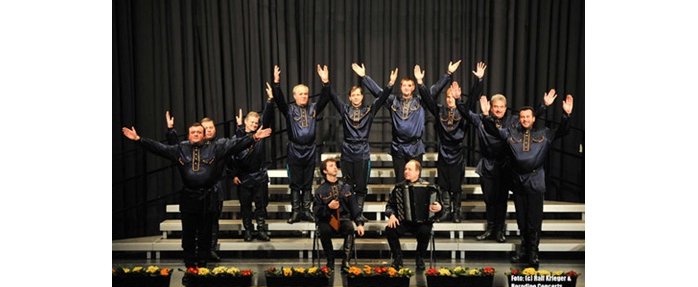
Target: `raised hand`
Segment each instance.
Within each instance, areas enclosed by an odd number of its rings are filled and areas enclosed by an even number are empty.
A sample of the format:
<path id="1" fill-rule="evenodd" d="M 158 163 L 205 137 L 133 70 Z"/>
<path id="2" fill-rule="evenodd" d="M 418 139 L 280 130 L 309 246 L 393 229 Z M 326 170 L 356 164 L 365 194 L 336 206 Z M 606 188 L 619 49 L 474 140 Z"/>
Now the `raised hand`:
<path id="1" fill-rule="evenodd" d="M 271 101 L 273 98 L 273 93 L 272 88 L 268 82 L 266 82 L 266 86 L 265 90 L 267 95 L 268 101 Z"/>
<path id="2" fill-rule="evenodd" d="M 135 127 L 133 127 L 130 129 L 124 127 L 123 126 L 122 131 L 124 135 L 125 136 L 131 140 L 136 141 L 140 140 L 140 136 L 137 133 L 135 129 Z"/>
<path id="3" fill-rule="evenodd" d="M 549 92 L 544 94 L 544 104 L 545 106 L 549 106 L 552 105 L 557 96 L 555 89 L 550 89 Z"/>
<path id="4" fill-rule="evenodd" d="M 457 100 L 461 98 L 462 91 L 457 81 L 453 81 L 451 85 L 450 94 L 453 98 Z"/>
<path id="5" fill-rule="evenodd" d="M 263 129 L 263 126 L 260 126 L 260 127 L 254 135 L 254 139 L 257 140 L 265 138 L 270 136 L 271 134 L 271 128 L 269 128 Z"/>
<path id="6" fill-rule="evenodd" d="M 478 62 L 476 66 L 476 70 L 471 72 L 479 79 L 482 79 L 484 76 L 485 71 L 487 67 L 487 65 L 483 62 Z"/>
<path id="7" fill-rule="evenodd" d="M 171 117 L 169 111 L 166 111 L 166 120 L 168 129 L 170 129 L 174 128 L 174 117 Z"/>
<path id="8" fill-rule="evenodd" d="M 414 75 L 416 79 L 418 84 L 423 84 L 423 79 L 425 74 L 425 70 L 421 70 L 421 68 L 419 65 L 415 65 L 414 70 Z"/>
<path id="9" fill-rule="evenodd" d="M 488 116 L 489 114 L 490 108 L 490 104 L 486 96 L 482 95 L 480 99 L 480 105 L 482 112 L 484 116 Z"/>
<path id="10" fill-rule="evenodd" d="M 358 64 L 354 63 L 352 63 L 352 69 L 358 76 L 363 77 L 365 76 L 365 68 L 363 62 L 360 67 Z"/>
<path id="11" fill-rule="evenodd" d="M 243 124 L 243 122 L 242 109 L 239 109 L 239 111 L 238 116 L 235 117 L 236 119 L 237 126 L 242 126 Z"/>
<path id="12" fill-rule="evenodd" d="M 392 87 L 397 79 L 398 75 L 398 69 L 396 66 L 395 70 L 391 71 L 388 85 Z"/>
<path id="13" fill-rule="evenodd" d="M 449 74 L 453 74 L 458 68 L 461 62 L 461 60 L 460 60 L 455 63 L 449 62 L 448 71 Z"/>
<path id="14" fill-rule="evenodd" d="M 573 98 L 571 94 L 568 94 L 563 102 L 563 109 L 567 115 L 571 115 L 573 108 Z"/>
<path id="15" fill-rule="evenodd" d="M 280 83 L 280 73 L 281 75 L 280 69 L 278 65 L 275 65 L 274 68 L 274 83 Z"/>
<path id="16" fill-rule="evenodd" d="M 323 83 L 329 83 L 329 74 L 327 65 L 324 65 L 322 68 L 318 63 L 317 68 L 317 72 Z"/>

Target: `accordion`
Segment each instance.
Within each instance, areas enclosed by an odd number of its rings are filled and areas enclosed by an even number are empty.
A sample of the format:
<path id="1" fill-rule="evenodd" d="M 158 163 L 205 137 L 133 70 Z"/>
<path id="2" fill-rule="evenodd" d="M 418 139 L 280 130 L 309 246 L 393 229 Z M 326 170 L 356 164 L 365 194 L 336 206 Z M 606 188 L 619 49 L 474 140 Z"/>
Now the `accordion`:
<path id="1" fill-rule="evenodd" d="M 407 186 L 403 190 L 402 196 L 404 205 L 404 220 L 419 223 L 430 222 L 435 213 L 430 211 L 430 205 L 437 201 L 437 190 L 432 186 L 425 184 L 416 184 L 414 185 Z"/>

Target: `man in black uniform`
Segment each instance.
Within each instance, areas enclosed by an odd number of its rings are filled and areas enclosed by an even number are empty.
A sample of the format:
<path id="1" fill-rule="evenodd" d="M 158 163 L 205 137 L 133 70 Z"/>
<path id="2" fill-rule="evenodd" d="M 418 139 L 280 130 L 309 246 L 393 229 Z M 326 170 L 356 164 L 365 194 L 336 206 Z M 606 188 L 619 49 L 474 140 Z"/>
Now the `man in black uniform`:
<path id="1" fill-rule="evenodd" d="M 225 159 L 233 153 L 237 152 L 272 134 L 270 129 L 258 130 L 255 134 L 241 138 L 220 139 L 215 141 L 204 141 L 204 129 L 201 124 L 196 123 L 189 127 L 188 140 L 174 145 L 166 145 L 147 138 L 141 138 L 134 128 L 122 128 L 123 135 L 131 140 L 136 141 L 144 148 L 149 151 L 166 158 L 176 163 L 184 185 L 183 189 L 180 193 L 180 201 L 179 206 L 182 217 L 182 246 L 184 253 L 184 260 L 186 267 L 205 267 L 210 254 L 211 242 L 211 222 L 216 212 L 217 198 L 211 198 L 215 196 L 214 185 L 219 181 L 225 165 Z"/>
<path id="2" fill-rule="evenodd" d="M 513 190 L 516 209 L 517 222 L 522 238 L 521 247 L 518 253 L 511 258 L 514 263 L 527 261 L 528 265 L 537 268 L 539 264 L 538 254 L 543 213 L 544 195 L 546 189 L 544 164 L 553 141 L 566 134 L 568 130 L 569 120 L 573 107 L 573 97 L 568 94 L 562 105 L 565 113 L 562 118 L 561 125 L 556 132 L 548 128 L 538 129 L 532 129 L 536 118 L 532 107 L 524 107 L 519 110 L 519 126 L 497 128 L 494 120 L 491 116 L 483 122 L 487 131 L 505 141 L 512 156 L 511 169 L 513 180 L 512 190 Z M 481 107 L 484 115 L 488 115 L 489 109 L 489 104 L 486 99 L 481 99 Z"/>
<path id="3" fill-rule="evenodd" d="M 252 203 L 254 200 L 255 206 L 254 215 L 257 225 L 257 239 L 264 241 L 269 241 L 268 230 L 265 220 L 267 218 L 268 192 L 268 187 L 269 179 L 267 171 L 267 165 L 265 162 L 265 141 L 259 141 L 248 148 L 232 156 L 228 163 L 228 167 L 233 177 L 233 183 L 238 186 L 238 193 L 241 206 L 241 212 L 244 230 L 244 241 L 252 241 L 254 227 L 252 221 Z M 235 137 L 243 137 L 254 132 L 259 129 L 260 125 L 259 121 L 260 117 L 258 113 L 253 111 L 249 112 L 244 119 L 244 124 L 243 126 L 242 109 L 236 118 L 238 126 L 235 132 Z M 261 126 L 269 128 L 272 121 L 272 115 L 274 106 L 273 102 L 271 89 L 267 89 L 267 96 L 268 96 L 262 116 Z"/>
<path id="4" fill-rule="evenodd" d="M 458 109 L 469 118 L 471 124 L 475 127 L 478 137 L 481 157 L 476 167 L 486 206 L 486 216 L 487 224 L 485 232 L 475 237 L 479 241 L 493 238 L 498 242 L 502 243 L 506 241 L 506 226 L 505 222 L 507 211 L 507 203 L 508 193 L 511 187 L 511 178 L 509 164 L 509 154 L 505 147 L 506 143 L 498 137 L 487 133 L 482 122 L 482 115 L 476 112 L 478 100 L 469 101 L 465 104 L 461 98 L 458 104 Z M 518 124 L 518 115 L 507 114 L 506 98 L 500 94 L 496 94 L 491 97 L 491 107 L 490 111 L 497 127 L 511 127 Z M 541 114 L 554 102 L 554 92 L 544 94 L 543 104 L 538 107 L 536 112 L 537 116 Z M 458 95 L 461 89 L 457 86 Z"/>
<path id="5" fill-rule="evenodd" d="M 367 193 L 367 184 L 370 173 L 370 150 L 368 139 L 373 121 L 377 112 L 390 94 L 398 72 L 397 68 L 391 72 L 390 81 L 379 98 L 376 98 L 371 105 L 364 106 L 362 90 L 360 86 L 353 86 L 350 91 L 349 98 L 350 104 L 347 104 L 340 100 L 338 96 L 331 91 L 327 66 L 322 69 L 318 66 L 318 72 L 323 82 L 322 97 L 329 97 L 337 110 L 342 115 L 343 121 L 343 126 L 344 140 L 342 144 L 341 161 L 341 165 L 344 178 L 348 180 L 347 184 L 353 185 L 353 190 L 355 194 L 357 202 L 362 212 L 365 198 Z M 360 76 L 365 76 L 365 68 L 356 64 L 351 65 L 356 73 Z"/>
<path id="6" fill-rule="evenodd" d="M 210 259 L 218 263 L 221 259 L 215 251 L 218 245 L 219 224 L 219 220 L 222 211 L 223 201 L 225 200 L 223 184 L 224 174 L 222 174 L 220 180 L 214 185 L 213 198 L 217 199 L 217 203 L 215 213 L 212 218 L 211 239 L 211 248 Z M 204 139 L 207 141 L 211 141 L 216 140 L 216 128 L 213 120 L 205 116 L 200 122 L 204 130 Z M 178 143 L 178 135 L 174 127 L 174 117 L 171 117 L 168 110 L 166 113 L 166 120 L 168 129 L 166 133 L 166 137 L 168 145 L 174 145 Z"/>
<path id="7" fill-rule="evenodd" d="M 293 89 L 293 95 L 295 103 L 287 104 L 280 87 L 280 67 L 274 66 L 274 75 L 273 98 L 280 112 L 286 119 L 289 140 L 288 145 L 288 169 L 292 200 L 292 214 L 287 223 L 298 222 L 302 219 L 308 221 L 316 221 L 310 210 L 310 206 L 312 202 L 312 182 L 316 159 L 316 148 L 315 141 L 317 116 L 323 111 L 329 101 L 329 97 L 322 97 L 315 103 L 309 103 L 308 92 L 308 87 L 302 84 L 296 85 Z"/>
<path id="8" fill-rule="evenodd" d="M 443 215 L 440 221 L 452 219 L 456 223 L 461 222 L 460 216 L 462 192 L 462 186 L 465 166 L 463 141 L 468 127 L 468 117 L 457 108 L 456 101 L 461 97 L 457 82 L 453 82 L 452 86 L 447 89 L 445 107 L 437 103 L 439 93 L 432 94 L 423 83 L 424 71 L 416 71 L 415 75 L 417 79 L 419 92 L 429 112 L 436 116 L 435 127 L 439 141 L 439 150 L 437 163 L 438 179 L 438 184 L 442 193 L 443 201 Z M 479 62 L 476 69 L 473 73 L 478 79 L 472 86 L 468 100 L 476 102 L 482 89 L 482 81 L 486 67 L 485 63 Z"/>
<path id="9" fill-rule="evenodd" d="M 327 159 L 321 162 L 322 173 L 324 174 L 325 180 L 318 188 L 315 193 L 313 208 L 314 213 L 316 217 L 320 239 L 327 258 L 327 267 L 334 270 L 334 253 L 331 239 L 333 234 L 341 234 L 344 239 L 342 251 L 344 255 L 342 262 L 342 270 L 344 271 L 349 268 L 350 253 L 353 247 L 353 240 L 354 228 L 352 220 L 356 223 L 358 235 L 363 237 L 364 233 L 364 221 L 360 215 L 361 211 L 357 203 L 350 186 L 337 178 L 338 171 L 336 159 Z"/>
<path id="10" fill-rule="evenodd" d="M 384 105 L 390 113 L 392 121 L 392 134 L 391 153 L 396 183 L 404 181 L 403 173 L 406 162 L 413 159 L 421 162 L 425 149 L 422 139 L 423 132 L 425 125 L 425 114 L 423 106 L 423 99 L 418 96 L 414 96 L 415 84 L 414 80 L 410 78 L 403 78 L 401 81 L 401 96 L 390 95 Z M 452 75 L 458 68 L 460 61 L 454 63 L 449 63 L 447 73 L 441 77 L 437 83 L 432 88 L 436 94 L 452 80 Z M 369 76 L 364 76 L 361 81 L 375 97 L 379 97 L 383 91 Z"/>
<path id="11" fill-rule="evenodd" d="M 415 160 L 411 160 L 404 166 L 404 174 L 405 180 L 395 185 L 390 194 L 389 200 L 386 205 L 385 216 L 389 218 L 385 232 L 391 251 L 393 259 L 392 266 L 399 270 L 403 264 L 403 257 L 399 237 L 408 232 L 415 234 L 417 239 L 416 258 L 416 264 L 417 270 L 425 270 L 425 265 L 424 261 L 434 220 L 440 218 L 442 209 L 441 202 L 441 196 L 437 187 L 420 178 L 421 168 L 421 164 Z M 403 196 L 408 190 L 410 186 L 415 184 L 426 185 L 437 192 L 436 202 L 430 205 L 428 210 L 435 214 L 425 222 L 414 222 L 406 220 L 405 214 L 407 210 L 404 205 Z"/>

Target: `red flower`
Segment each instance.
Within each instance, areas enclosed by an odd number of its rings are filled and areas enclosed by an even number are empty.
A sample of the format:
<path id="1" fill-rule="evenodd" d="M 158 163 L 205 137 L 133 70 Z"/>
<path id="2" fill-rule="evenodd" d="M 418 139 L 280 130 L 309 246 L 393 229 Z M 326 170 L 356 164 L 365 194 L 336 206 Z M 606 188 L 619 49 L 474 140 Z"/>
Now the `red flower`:
<path id="1" fill-rule="evenodd" d="M 483 272 L 487 274 L 494 274 L 495 270 L 493 267 L 487 266 L 485 268 L 484 266 Z"/>
<path id="2" fill-rule="evenodd" d="M 329 272 L 329 268 L 327 266 L 323 266 L 319 269 L 324 273 L 328 273 Z"/>
<path id="3" fill-rule="evenodd" d="M 565 274 L 568 276 L 572 277 L 576 277 L 579 275 L 576 272 L 571 270 L 572 271 L 569 271 Z"/>
<path id="4" fill-rule="evenodd" d="M 432 267 L 430 268 L 426 271 L 426 275 L 429 276 L 435 276 L 439 274 L 438 270 L 435 268 Z"/>
<path id="5" fill-rule="evenodd" d="M 198 268 L 196 267 L 191 267 L 187 268 L 187 272 L 186 270 L 187 273 L 198 274 Z"/>
<path id="6" fill-rule="evenodd" d="M 518 275 L 520 273 L 519 269 L 511 269 L 511 274 L 514 275 Z"/>
<path id="7" fill-rule="evenodd" d="M 252 275 L 252 271 L 248 269 L 244 270 L 241 270 L 241 275 L 244 276 L 250 276 Z"/>

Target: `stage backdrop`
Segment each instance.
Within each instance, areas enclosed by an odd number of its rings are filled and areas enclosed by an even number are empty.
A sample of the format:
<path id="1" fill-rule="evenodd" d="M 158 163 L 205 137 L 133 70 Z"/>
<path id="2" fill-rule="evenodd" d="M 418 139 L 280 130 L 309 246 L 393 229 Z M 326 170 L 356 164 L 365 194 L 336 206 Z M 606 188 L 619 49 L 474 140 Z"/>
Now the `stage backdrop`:
<path id="1" fill-rule="evenodd" d="M 556 127 L 561 115 L 561 100 L 568 92 L 575 96 L 571 134 L 556 143 L 547 165 L 548 187 L 546 199 L 584 202 L 584 1 L 530 0 L 465 1 L 461 0 L 357 0 L 335 1 L 322 0 L 198 1 L 172 0 L 113 0 L 113 96 L 112 179 L 113 239 L 158 234 L 158 223 L 166 217 L 165 204 L 176 202 L 176 192 L 181 186 L 181 181 L 169 162 L 145 152 L 121 135 L 120 127 L 134 125 L 141 136 L 163 140 L 166 129 L 164 113 L 169 109 L 175 118 L 175 127 L 183 136 L 189 124 L 207 115 L 218 122 L 219 136 L 229 136 L 237 109 L 261 111 L 264 98 L 263 84 L 271 79 L 274 64 L 281 66 L 281 86 L 290 101 L 292 85 L 306 83 L 314 94 L 319 93 L 321 83 L 315 71 L 315 64 L 328 64 L 334 90 L 345 100 L 349 88 L 360 82 L 350 68 L 352 62 L 365 63 L 367 73 L 380 83 L 387 83 L 390 68 L 399 67 L 400 76 L 413 76 L 413 66 L 418 63 L 426 72 L 425 82 L 430 86 L 446 70 L 449 61 L 464 60 L 454 77 L 467 91 L 474 79 L 471 72 L 479 60 L 488 63 L 484 85 L 484 95 L 503 93 L 509 99 L 508 106 L 512 108 L 540 103 L 545 90 L 556 88 L 560 96 L 538 124 Z M 331 104 L 324 113 L 316 138 L 322 152 L 337 151 L 342 135 L 339 119 Z M 274 123 L 275 134 L 269 144 L 271 168 L 284 168 L 286 137 L 284 119 L 277 113 Z M 389 152 L 391 128 L 387 112 L 383 108 L 373 127 L 370 139 L 373 151 Z M 468 166 L 474 166 L 479 158 L 475 135 L 471 132 L 468 137 Z M 436 136 L 432 127 L 433 118 L 430 114 L 424 138 L 430 152 L 436 150 Z"/>

